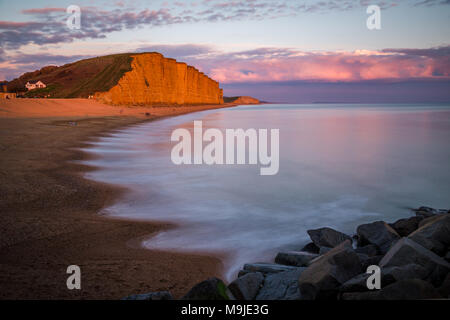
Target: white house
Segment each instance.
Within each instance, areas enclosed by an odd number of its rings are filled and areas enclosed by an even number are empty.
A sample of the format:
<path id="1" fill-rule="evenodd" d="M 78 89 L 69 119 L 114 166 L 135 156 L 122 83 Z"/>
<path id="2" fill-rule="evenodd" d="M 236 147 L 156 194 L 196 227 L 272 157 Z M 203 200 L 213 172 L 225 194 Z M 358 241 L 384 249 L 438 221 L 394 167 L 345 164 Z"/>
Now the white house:
<path id="1" fill-rule="evenodd" d="M 42 81 L 38 80 L 36 81 L 28 81 L 25 86 L 28 90 L 31 90 L 41 88 L 45 88 L 46 86 Z"/>

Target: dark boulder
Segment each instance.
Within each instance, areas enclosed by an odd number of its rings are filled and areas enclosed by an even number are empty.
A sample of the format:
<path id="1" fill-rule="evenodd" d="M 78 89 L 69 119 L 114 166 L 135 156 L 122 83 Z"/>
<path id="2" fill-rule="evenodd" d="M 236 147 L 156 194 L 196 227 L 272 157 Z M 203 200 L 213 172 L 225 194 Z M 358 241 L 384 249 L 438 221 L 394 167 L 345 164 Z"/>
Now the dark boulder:
<path id="1" fill-rule="evenodd" d="M 450 299 L 450 272 L 446 277 L 442 284 L 441 285 L 438 290 L 442 297 L 446 299 Z"/>
<path id="2" fill-rule="evenodd" d="M 379 290 L 363 292 L 354 292 L 342 294 L 342 299 L 345 300 L 411 300 L 434 299 L 438 299 L 442 297 L 437 290 L 432 285 L 425 281 L 418 279 L 409 279 L 407 280 L 402 280 L 389 285 Z"/>
<path id="3" fill-rule="evenodd" d="M 246 273 L 253 272 L 260 272 L 264 274 L 275 273 L 287 271 L 297 270 L 299 268 L 298 267 L 282 265 L 278 264 L 262 263 L 254 263 L 252 264 L 245 264 L 243 269 Z"/>
<path id="4" fill-rule="evenodd" d="M 412 279 L 419 279 L 424 280 L 428 275 L 428 271 L 423 267 L 417 264 L 409 264 L 402 266 L 395 266 L 381 269 L 382 279 L 384 279 L 386 283 L 390 282 L 392 283 L 398 281 Z"/>
<path id="5" fill-rule="evenodd" d="M 228 300 L 229 298 L 226 292 L 227 288 L 223 282 L 223 281 L 217 278 L 211 278 L 199 283 L 192 288 L 181 300 Z"/>
<path id="6" fill-rule="evenodd" d="M 442 216 L 440 215 L 436 215 L 426 218 L 422 219 L 419 223 L 418 228 L 419 228 L 436 220 L 440 218 Z"/>
<path id="7" fill-rule="evenodd" d="M 379 291 L 379 296 L 381 300 L 406 300 L 437 299 L 441 298 L 439 292 L 429 283 L 423 280 L 417 279 L 409 279 L 396 282 L 384 288 Z"/>
<path id="8" fill-rule="evenodd" d="M 264 277 L 262 273 L 256 272 L 252 272 L 254 273 L 249 273 L 241 277 L 230 283 L 228 287 L 230 291 L 236 299 L 241 300 L 254 300 L 260 289 L 264 281 Z"/>
<path id="9" fill-rule="evenodd" d="M 426 269 L 418 265 L 414 264 L 409 264 L 404 266 L 398 267 L 397 266 L 393 267 L 384 268 L 380 269 L 381 273 L 381 289 L 397 281 L 405 280 L 410 279 L 424 279 L 428 273 Z M 340 292 L 354 292 L 369 291 L 367 284 L 367 280 L 371 274 L 363 273 L 351 279 L 346 282 L 339 288 Z"/>
<path id="10" fill-rule="evenodd" d="M 408 238 L 402 238 L 393 246 L 380 262 L 379 266 L 383 269 L 384 268 L 396 266 L 404 266 L 408 264 L 416 264 L 427 270 L 427 275 L 425 279 L 435 285 L 439 285 L 450 271 L 450 264 L 442 258 L 419 244 Z"/>
<path id="11" fill-rule="evenodd" d="M 300 300 L 301 296 L 299 288 L 299 284 L 298 280 L 301 274 L 306 268 L 298 268 L 298 270 L 288 271 L 285 272 L 267 275 L 264 281 L 264 285 L 260 290 L 255 300 Z"/>
<path id="12" fill-rule="evenodd" d="M 308 266 L 310 262 L 314 259 L 318 257 L 318 256 L 319 255 L 306 252 L 289 251 L 287 252 L 282 252 L 278 253 L 275 259 L 276 264 L 281 264 L 290 266 L 303 267 Z"/>
<path id="13" fill-rule="evenodd" d="M 344 293 L 345 292 L 361 292 L 368 291 L 367 282 L 368 277 L 369 278 L 370 274 L 364 273 L 362 273 L 350 279 L 345 282 L 339 287 L 339 291 Z M 383 286 L 383 281 L 382 284 Z"/>
<path id="14" fill-rule="evenodd" d="M 358 256 L 352 248 L 350 240 L 347 240 L 324 255 L 314 260 L 306 270 L 302 272 L 299 278 L 299 286 L 302 298 L 307 300 L 336 298 L 339 287 L 345 282 L 363 271 Z"/>
<path id="15" fill-rule="evenodd" d="M 327 247 L 323 246 L 321 248 L 320 246 L 319 255 L 323 255 L 330 251 L 331 250 L 333 249 L 331 247 Z"/>
<path id="16" fill-rule="evenodd" d="M 377 246 L 382 254 L 385 254 L 390 248 L 392 243 L 400 238 L 396 231 L 385 222 L 381 221 L 377 221 L 372 223 L 360 225 L 357 229 L 357 233 L 359 237 L 360 245 L 372 244 Z"/>
<path id="17" fill-rule="evenodd" d="M 317 254 L 319 253 L 320 248 L 316 246 L 313 242 L 311 242 L 307 244 L 300 250 L 302 251 Z"/>
<path id="18" fill-rule="evenodd" d="M 421 216 L 425 218 L 428 218 L 433 216 L 437 214 L 439 212 L 436 209 L 424 206 L 421 207 L 417 209 L 413 209 L 413 211 L 417 214 L 415 215 Z"/>
<path id="19" fill-rule="evenodd" d="M 371 257 L 379 255 L 379 251 L 376 245 L 370 244 L 365 246 L 359 247 L 358 246 L 355 250 L 356 253 L 359 253 L 367 255 L 369 257 Z"/>
<path id="20" fill-rule="evenodd" d="M 423 216 L 415 216 L 405 219 L 400 219 L 389 225 L 402 237 L 403 237 L 407 236 L 413 232 L 419 227 L 419 223 L 424 219 Z"/>
<path id="21" fill-rule="evenodd" d="M 314 244 L 318 247 L 328 247 L 332 248 L 338 245 L 347 240 L 351 241 L 351 237 L 345 234 L 335 230 L 331 228 L 326 227 L 324 228 L 316 229 L 307 231 L 310 237 Z"/>
<path id="22" fill-rule="evenodd" d="M 444 257 L 444 259 L 448 262 L 450 262 L 450 251 L 448 251 Z"/>
<path id="23" fill-rule="evenodd" d="M 436 215 L 447 214 L 449 214 L 450 213 L 450 209 L 436 209 L 424 206 L 417 209 L 413 209 L 413 211 L 417 214 L 415 215 L 420 215 L 426 218 L 432 217 Z"/>
<path id="24" fill-rule="evenodd" d="M 380 255 L 370 257 L 364 254 L 357 253 L 361 263 L 363 270 L 366 270 L 369 266 L 374 265 L 378 265 L 381 260 L 383 257 L 384 256 Z"/>
<path id="25" fill-rule="evenodd" d="M 408 236 L 411 239 L 417 243 L 443 257 L 447 251 L 447 249 L 450 245 L 450 215 L 446 214 L 444 215 L 440 215 L 435 219 L 424 225 Z"/>

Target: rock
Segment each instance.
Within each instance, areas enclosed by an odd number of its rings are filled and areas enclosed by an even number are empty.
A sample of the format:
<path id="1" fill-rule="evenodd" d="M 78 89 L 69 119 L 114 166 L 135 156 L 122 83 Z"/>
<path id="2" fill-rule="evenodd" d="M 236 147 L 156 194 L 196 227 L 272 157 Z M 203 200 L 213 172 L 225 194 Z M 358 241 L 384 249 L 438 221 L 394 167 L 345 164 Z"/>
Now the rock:
<path id="1" fill-rule="evenodd" d="M 342 233 L 330 228 L 326 227 L 324 228 L 316 229 L 307 231 L 310 237 L 314 244 L 318 247 L 328 247 L 333 248 L 347 240 L 351 240 L 351 237 L 343 233 Z"/>
<path id="2" fill-rule="evenodd" d="M 438 299 L 442 297 L 437 290 L 432 285 L 425 281 L 418 279 L 409 279 L 407 280 L 402 280 L 389 285 L 380 290 L 364 292 L 359 292 L 345 293 L 341 296 L 343 300 L 408 300 L 431 299 Z"/>
<path id="3" fill-rule="evenodd" d="M 440 218 L 440 216 L 438 215 L 433 215 L 433 216 L 426 218 L 422 219 L 419 223 L 418 228 L 419 228 L 431 222 L 435 221 L 435 220 Z"/>
<path id="4" fill-rule="evenodd" d="M 299 278 L 299 287 L 303 299 L 311 300 L 318 299 L 327 299 L 336 297 L 339 287 L 345 282 L 363 271 L 357 254 L 353 251 L 350 240 L 347 240 L 324 255 L 314 260 L 308 268 L 302 272 Z"/>
<path id="5" fill-rule="evenodd" d="M 302 251 L 317 254 L 319 253 L 319 247 L 318 247 L 312 242 L 311 242 L 307 244 L 300 250 Z"/>
<path id="6" fill-rule="evenodd" d="M 429 283 L 423 280 L 417 279 L 408 279 L 396 282 L 382 289 L 378 293 L 379 299 L 384 300 L 407 300 L 430 299 L 437 299 L 441 298 L 439 292 Z"/>
<path id="7" fill-rule="evenodd" d="M 297 270 L 298 267 L 282 265 L 278 264 L 260 263 L 255 263 L 253 264 L 245 264 L 243 269 L 248 273 L 251 272 L 260 272 L 264 274 L 271 273 L 275 273 L 287 271 Z"/>
<path id="8" fill-rule="evenodd" d="M 450 272 L 446 277 L 442 284 L 439 288 L 439 292 L 443 298 L 448 299 L 450 298 Z"/>
<path id="9" fill-rule="evenodd" d="M 395 266 L 396 267 L 381 268 L 381 289 L 397 281 L 405 280 L 410 279 L 424 279 L 428 273 L 426 269 L 421 266 L 414 264 L 408 264 L 408 265 L 399 267 Z M 367 287 L 367 280 L 371 274 L 363 273 L 347 281 L 339 288 L 340 292 L 353 292 L 370 291 Z"/>
<path id="10" fill-rule="evenodd" d="M 282 252 L 278 253 L 275 259 L 276 264 L 281 264 L 290 266 L 303 267 L 308 266 L 311 260 L 315 259 L 319 255 L 306 252 L 290 251 L 288 252 Z"/>
<path id="11" fill-rule="evenodd" d="M 264 281 L 264 285 L 260 290 L 255 300 L 297 300 L 301 299 L 298 280 L 301 274 L 306 268 L 298 268 L 297 270 L 281 272 L 282 273 L 271 274 L 267 275 Z"/>
<path id="12" fill-rule="evenodd" d="M 362 273 L 350 279 L 345 282 L 339 287 L 339 291 L 342 292 L 361 292 L 368 291 L 367 284 L 367 279 L 369 278 L 370 274 L 364 273 Z"/>
<path id="13" fill-rule="evenodd" d="M 323 255 L 330 251 L 331 250 L 333 249 L 329 247 L 323 247 L 325 246 L 321 247 L 320 246 L 319 255 Z"/>
<path id="14" fill-rule="evenodd" d="M 372 244 L 370 244 L 365 246 L 356 248 L 354 252 L 359 253 L 367 255 L 368 257 L 372 257 L 377 255 L 379 254 L 377 246 Z"/>
<path id="15" fill-rule="evenodd" d="M 416 215 L 422 216 L 422 217 L 426 218 L 431 217 L 437 214 L 437 210 L 433 208 L 423 206 L 417 209 L 413 209 L 414 212 L 415 210 Z"/>
<path id="16" fill-rule="evenodd" d="M 427 218 L 435 216 L 435 215 L 448 214 L 450 213 L 450 209 L 436 209 L 424 206 L 417 209 L 413 209 L 413 210 L 416 214 L 417 215 L 424 216 L 422 217 Z"/>
<path id="17" fill-rule="evenodd" d="M 254 273 L 251 271 L 246 270 L 240 269 L 242 270 L 239 270 L 238 274 L 238 278 L 242 277 L 250 273 Z"/>
<path id="18" fill-rule="evenodd" d="M 423 216 L 415 216 L 405 219 L 400 219 L 389 225 L 402 237 L 404 237 L 415 231 L 419 227 L 419 223 L 424 219 Z"/>
<path id="19" fill-rule="evenodd" d="M 210 278 L 194 286 L 181 300 L 228 300 L 229 298 L 226 293 L 226 287 L 222 280 L 215 278 Z"/>
<path id="20" fill-rule="evenodd" d="M 448 262 L 450 262 L 450 251 L 448 251 L 444 257 L 444 259 Z"/>
<path id="21" fill-rule="evenodd" d="M 440 216 L 432 221 L 424 225 L 408 236 L 412 240 L 426 248 L 432 251 L 441 256 L 444 256 L 447 250 L 450 245 L 450 215 L 445 214 Z"/>
<path id="22" fill-rule="evenodd" d="M 416 264 L 427 270 L 427 275 L 425 279 L 435 285 L 440 285 L 450 270 L 450 264 L 442 258 L 419 244 L 408 238 L 402 238 L 393 246 L 380 262 L 379 265 L 382 269 L 384 268 L 396 266 L 404 266 L 408 264 Z"/>
<path id="23" fill-rule="evenodd" d="M 396 231 L 386 223 L 382 221 L 377 221 L 372 223 L 360 225 L 357 229 L 357 233 L 359 237 L 360 245 L 373 244 L 377 246 L 382 254 L 385 254 L 389 249 L 392 243 L 400 238 Z"/>
<path id="24" fill-rule="evenodd" d="M 424 267 L 417 264 L 406 264 L 408 265 L 390 267 L 381 269 L 382 279 L 384 279 L 386 283 L 390 283 L 403 280 L 412 279 L 419 279 L 424 280 L 428 275 L 428 271 Z"/>
<path id="25" fill-rule="evenodd" d="M 371 257 L 367 256 L 368 255 L 358 253 L 358 256 L 360 260 L 363 270 L 366 270 L 369 266 L 374 265 L 378 265 L 381 260 L 384 257 L 381 255 Z"/>
<path id="26" fill-rule="evenodd" d="M 154 300 L 173 300 L 173 298 L 169 291 L 161 291 L 159 292 L 152 292 L 144 294 L 139 294 L 131 295 L 122 299 L 123 300 L 145 300 L 149 301 Z"/>
<path id="27" fill-rule="evenodd" d="M 249 273 L 241 277 L 230 283 L 228 287 L 230 291 L 236 299 L 241 300 L 254 300 L 259 291 L 262 286 L 264 279 L 263 273 L 255 272 L 253 273 Z"/>

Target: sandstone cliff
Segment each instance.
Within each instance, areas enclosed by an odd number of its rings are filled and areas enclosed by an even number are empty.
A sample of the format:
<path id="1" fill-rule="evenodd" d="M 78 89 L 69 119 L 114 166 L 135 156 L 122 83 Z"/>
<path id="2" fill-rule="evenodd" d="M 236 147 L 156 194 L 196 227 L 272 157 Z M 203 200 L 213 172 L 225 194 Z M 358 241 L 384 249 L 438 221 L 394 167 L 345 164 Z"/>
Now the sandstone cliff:
<path id="1" fill-rule="evenodd" d="M 25 84 L 29 81 L 40 80 L 48 86 L 44 89 L 31 90 L 25 94 L 29 97 L 74 98 L 86 98 L 94 96 L 99 100 L 111 104 L 141 105 L 145 104 L 156 105 L 189 104 L 219 104 L 223 103 L 222 93 L 219 84 L 194 68 L 183 63 L 179 63 L 172 59 L 164 58 L 160 53 L 124 53 L 85 59 L 61 66 L 48 66 L 36 71 L 26 73 L 8 83 L 8 91 L 20 93 L 26 91 Z"/>
<path id="2" fill-rule="evenodd" d="M 158 53 L 144 53 L 140 54 L 132 55 L 131 70 L 125 73 L 120 79 L 116 85 L 111 88 L 106 92 L 96 92 L 95 98 L 103 102 L 110 104 L 124 105 L 165 104 L 223 104 L 223 92 L 219 87 L 219 83 L 211 79 L 193 67 L 175 60 L 167 58 Z"/>

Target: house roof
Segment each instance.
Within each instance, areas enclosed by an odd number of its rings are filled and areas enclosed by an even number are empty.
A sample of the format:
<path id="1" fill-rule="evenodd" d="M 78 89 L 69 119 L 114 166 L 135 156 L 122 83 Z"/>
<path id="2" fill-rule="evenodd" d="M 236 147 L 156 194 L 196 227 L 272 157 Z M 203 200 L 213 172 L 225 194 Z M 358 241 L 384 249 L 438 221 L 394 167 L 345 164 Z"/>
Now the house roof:
<path id="1" fill-rule="evenodd" d="M 36 84 L 38 82 L 42 82 L 39 80 L 31 80 L 27 82 L 31 84 Z"/>

